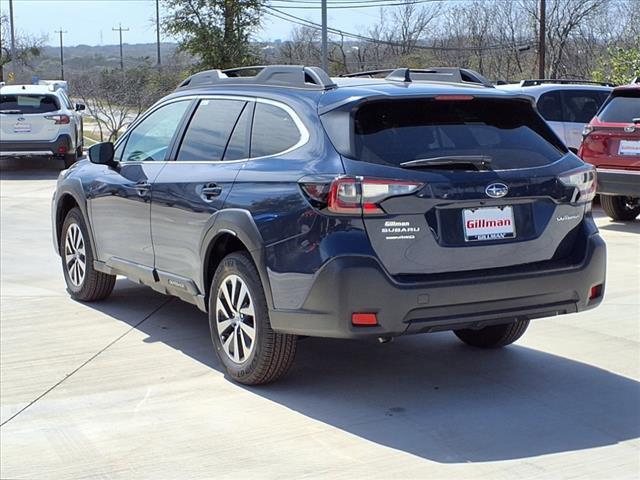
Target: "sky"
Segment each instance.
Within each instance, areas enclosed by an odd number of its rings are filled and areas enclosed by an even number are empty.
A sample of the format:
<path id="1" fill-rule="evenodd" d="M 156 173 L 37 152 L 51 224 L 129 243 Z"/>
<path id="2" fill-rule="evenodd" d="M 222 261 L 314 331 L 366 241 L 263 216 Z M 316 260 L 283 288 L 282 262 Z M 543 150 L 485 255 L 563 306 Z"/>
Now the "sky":
<path id="1" fill-rule="evenodd" d="M 155 43 L 155 0 L 13 0 L 14 20 L 17 31 L 34 35 L 48 34 L 48 45 L 58 45 L 59 37 L 55 30 L 64 30 L 64 44 L 69 46 L 81 44 L 95 45 L 118 44 L 118 32 L 111 29 L 120 25 L 130 30 L 123 33 L 123 42 L 128 43 Z M 377 21 L 379 13 L 378 8 L 362 8 L 360 9 L 341 9 L 329 10 L 328 19 L 328 26 L 354 32 L 364 32 L 367 26 Z M 293 26 L 291 23 L 265 15 L 262 28 L 254 38 L 261 40 L 287 39 Z M 319 23 L 320 19 L 320 10 L 300 9 L 291 10 L 287 9 L 288 13 Z M 9 11 L 9 0 L 0 0 L 0 11 L 6 15 Z M 170 37 L 162 36 L 162 41 L 173 41 Z"/>

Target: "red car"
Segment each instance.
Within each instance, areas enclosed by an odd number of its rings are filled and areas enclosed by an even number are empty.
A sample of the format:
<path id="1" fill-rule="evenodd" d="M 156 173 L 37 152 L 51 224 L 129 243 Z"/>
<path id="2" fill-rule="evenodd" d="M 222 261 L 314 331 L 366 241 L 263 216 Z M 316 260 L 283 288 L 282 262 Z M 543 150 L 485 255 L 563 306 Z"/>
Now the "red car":
<path id="1" fill-rule="evenodd" d="M 598 176 L 598 191 L 603 209 L 613 220 L 634 220 L 640 213 L 640 82 L 615 88 L 596 115 L 586 127 L 583 133 L 583 140 L 578 153 L 581 158 L 596 167 Z"/>

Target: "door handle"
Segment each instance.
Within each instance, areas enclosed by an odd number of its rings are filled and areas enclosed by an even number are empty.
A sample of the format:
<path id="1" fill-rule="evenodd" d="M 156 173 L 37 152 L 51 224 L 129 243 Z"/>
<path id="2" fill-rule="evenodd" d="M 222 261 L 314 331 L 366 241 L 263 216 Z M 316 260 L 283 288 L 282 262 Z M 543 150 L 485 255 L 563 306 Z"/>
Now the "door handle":
<path id="1" fill-rule="evenodd" d="M 142 181 L 135 184 L 134 187 L 139 195 L 141 196 L 145 196 L 151 188 L 151 184 L 147 182 Z"/>
<path id="2" fill-rule="evenodd" d="M 206 201 L 212 201 L 216 197 L 220 196 L 222 192 L 222 188 L 214 184 L 208 184 L 203 186 L 200 193 L 201 197 Z"/>

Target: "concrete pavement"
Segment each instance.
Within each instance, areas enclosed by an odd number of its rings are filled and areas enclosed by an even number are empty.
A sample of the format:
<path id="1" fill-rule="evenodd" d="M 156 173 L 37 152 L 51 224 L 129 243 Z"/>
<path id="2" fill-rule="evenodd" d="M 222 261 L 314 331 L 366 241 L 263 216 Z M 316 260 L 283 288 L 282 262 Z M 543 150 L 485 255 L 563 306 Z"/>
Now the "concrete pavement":
<path id="1" fill-rule="evenodd" d="M 608 286 L 603 306 L 587 313 L 534 321 L 525 336 L 514 346 L 497 352 L 469 349 L 449 333 L 402 338 L 389 344 L 313 339 L 301 340 L 294 368 L 284 382 L 252 389 L 233 384 L 222 374 L 210 342 L 206 317 L 196 308 L 120 278 L 110 299 L 90 305 L 71 301 L 66 294 L 58 257 L 52 251 L 49 204 L 59 166 L 36 160 L 21 162 L 3 160 L 0 184 L 0 364 L 0 478 L 316 478 L 612 478 L 638 478 L 640 472 L 640 222 L 612 223 L 597 210 L 598 223 L 609 248 Z"/>

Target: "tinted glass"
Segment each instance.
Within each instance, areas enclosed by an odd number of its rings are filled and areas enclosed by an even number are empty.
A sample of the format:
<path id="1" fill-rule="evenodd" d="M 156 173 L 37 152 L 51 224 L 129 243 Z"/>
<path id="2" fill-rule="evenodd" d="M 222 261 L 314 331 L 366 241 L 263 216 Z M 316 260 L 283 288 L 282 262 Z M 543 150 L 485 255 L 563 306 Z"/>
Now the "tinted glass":
<path id="1" fill-rule="evenodd" d="M 251 104 L 247 104 L 237 122 L 234 130 L 227 146 L 224 156 L 224 160 L 237 160 L 249 158 L 249 134 L 253 109 Z"/>
<path id="2" fill-rule="evenodd" d="M 294 146 L 300 140 L 300 133 L 293 120 L 286 111 L 280 108 L 269 104 L 257 103 L 255 109 L 253 124 L 251 146 L 251 157 L 258 157 L 277 154 L 282 152 Z"/>
<path id="3" fill-rule="evenodd" d="M 563 121 L 561 98 L 559 92 L 549 92 L 540 96 L 537 102 L 537 106 L 540 113 L 547 121 Z"/>
<path id="4" fill-rule="evenodd" d="M 566 152 L 546 123 L 534 110 L 528 102 L 522 101 L 487 99 L 477 99 L 464 101 L 439 101 L 432 99 L 390 100 L 374 102 L 363 105 L 358 111 L 355 118 L 356 152 L 359 160 L 384 165 L 397 166 L 401 163 L 413 160 L 445 156 L 470 155 L 485 155 L 492 158 L 492 169 L 505 169 L 546 165 L 558 159 Z"/>
<path id="5" fill-rule="evenodd" d="M 221 160 L 233 129 L 246 103 L 241 101 L 233 100 L 212 100 L 208 99 L 200 102 L 188 126 L 176 159 L 180 161 L 217 161 Z"/>
<path id="6" fill-rule="evenodd" d="M 122 161 L 126 162 L 131 161 L 164 161 L 168 148 L 180 122 L 191 101 L 179 101 L 164 106 L 155 111 L 147 117 L 130 132 L 122 156 Z"/>
<path id="7" fill-rule="evenodd" d="M 15 111 L 15 113 L 27 114 L 44 113 L 56 111 L 60 109 L 60 106 L 57 98 L 52 95 L 0 95 L 0 112 L 7 110 L 10 111 Z"/>
<path id="8" fill-rule="evenodd" d="M 563 91 L 565 114 L 565 121 L 577 123 L 588 123 L 596 114 L 602 104 L 605 100 L 608 94 L 604 92 L 575 90 L 573 91 Z"/>
<path id="9" fill-rule="evenodd" d="M 607 103 L 599 115 L 599 119 L 604 122 L 621 123 L 631 123 L 633 119 L 640 118 L 640 96 L 615 96 Z"/>

